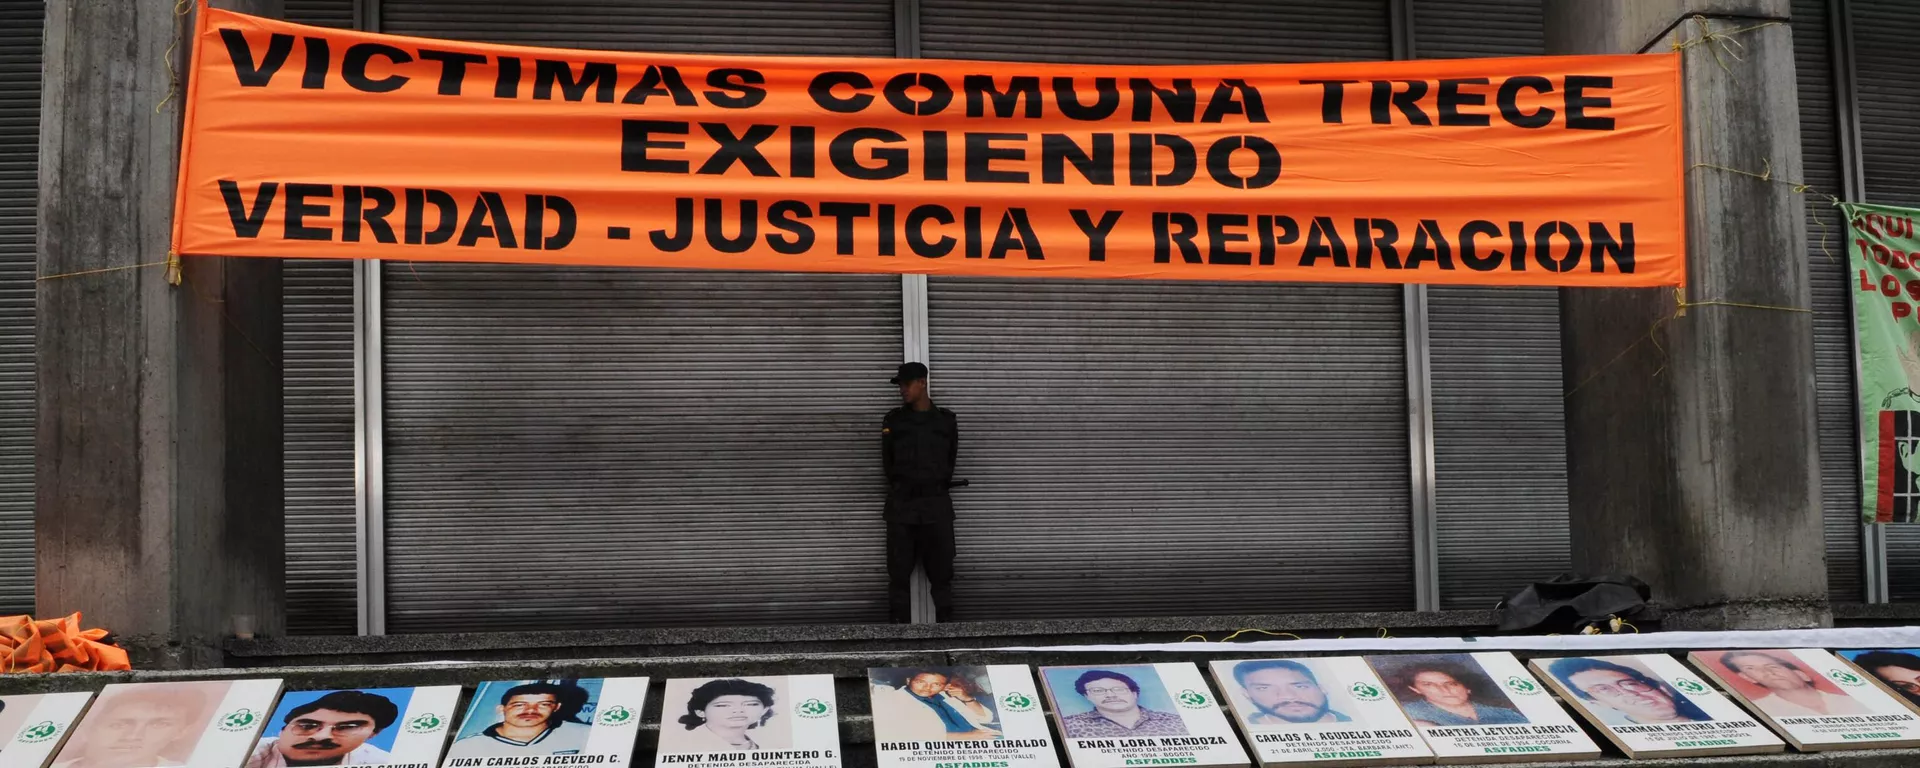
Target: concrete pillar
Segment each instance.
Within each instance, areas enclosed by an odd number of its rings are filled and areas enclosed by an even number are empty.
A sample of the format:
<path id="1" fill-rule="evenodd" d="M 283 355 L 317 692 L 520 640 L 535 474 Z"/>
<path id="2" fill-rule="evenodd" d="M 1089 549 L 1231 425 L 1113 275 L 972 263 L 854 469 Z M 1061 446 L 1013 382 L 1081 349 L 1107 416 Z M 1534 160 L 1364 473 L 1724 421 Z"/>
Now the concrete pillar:
<path id="1" fill-rule="evenodd" d="M 84 611 L 86 624 L 111 629 L 143 667 L 217 666 L 219 642 L 238 628 L 271 635 L 284 629 L 279 264 L 268 260 L 186 258 L 182 285 L 169 285 L 165 267 L 119 268 L 165 261 L 168 251 L 183 94 L 193 18 L 175 15 L 176 0 L 117 0 L 110 2 L 54 2 L 47 5 L 41 145 L 38 267 L 40 275 L 72 275 L 38 283 L 37 612 L 45 616 Z M 280 0 L 244 0 L 228 7 L 278 16 Z"/>
<path id="2" fill-rule="evenodd" d="M 1651 584 L 1672 629 L 1820 627 L 1831 623 L 1819 500 L 1811 314 L 1801 312 L 1721 306 L 1693 307 L 1677 318 L 1675 292 L 1662 290 L 1564 290 L 1563 349 L 1569 396 L 1567 410 L 1572 540 L 1576 569 L 1633 573 Z M 1788 0 L 1547 0 L 1549 52 L 1561 54 L 1668 52 L 1674 43 L 1702 36 L 1701 17 L 1716 31 L 1759 26 L 1732 34 L 1739 47 L 1714 52 L 1709 41 L 1683 52 L 1687 164 L 1709 163 L 1797 181 L 1802 169 Z M 1810 307 L 1803 201 L 1788 185 L 1705 167 L 1687 171 L 1689 302 L 1719 301 L 1796 308 Z"/>

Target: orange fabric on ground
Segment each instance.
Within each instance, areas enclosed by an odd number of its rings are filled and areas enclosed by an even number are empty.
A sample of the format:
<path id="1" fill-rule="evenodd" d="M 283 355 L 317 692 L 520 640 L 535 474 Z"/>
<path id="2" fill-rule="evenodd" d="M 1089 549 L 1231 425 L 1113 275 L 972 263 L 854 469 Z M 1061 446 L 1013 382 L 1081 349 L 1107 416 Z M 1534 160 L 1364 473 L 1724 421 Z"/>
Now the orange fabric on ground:
<path id="1" fill-rule="evenodd" d="M 0 618 L 0 673 L 32 672 L 119 671 L 131 669 L 126 650 L 103 642 L 109 633 L 104 629 L 81 629 L 80 613 L 76 613 L 59 619 L 37 620 L 25 615 Z"/>

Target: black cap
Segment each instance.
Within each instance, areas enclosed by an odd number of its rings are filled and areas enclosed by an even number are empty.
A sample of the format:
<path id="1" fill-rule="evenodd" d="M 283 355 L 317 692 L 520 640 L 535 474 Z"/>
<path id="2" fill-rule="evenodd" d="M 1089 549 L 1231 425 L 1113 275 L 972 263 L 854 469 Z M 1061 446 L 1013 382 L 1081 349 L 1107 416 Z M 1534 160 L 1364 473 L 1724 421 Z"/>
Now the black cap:
<path id="1" fill-rule="evenodd" d="M 926 365 L 916 362 L 911 362 L 900 365 L 895 375 L 890 382 L 895 385 L 901 385 L 909 382 L 928 378 L 929 371 Z"/>

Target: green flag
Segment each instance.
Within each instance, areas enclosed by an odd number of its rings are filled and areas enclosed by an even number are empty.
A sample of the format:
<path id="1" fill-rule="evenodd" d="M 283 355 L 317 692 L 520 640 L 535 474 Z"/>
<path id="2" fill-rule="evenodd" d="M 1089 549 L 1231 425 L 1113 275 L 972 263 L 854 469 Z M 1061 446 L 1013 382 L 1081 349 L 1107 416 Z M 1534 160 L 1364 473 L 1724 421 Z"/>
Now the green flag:
<path id="1" fill-rule="evenodd" d="M 1886 206 L 1843 204 L 1849 225 L 1857 359 L 1857 386 L 1863 479 L 1862 505 L 1865 522 L 1920 522 L 1920 262 L 1920 238 L 1916 238 L 1914 222 L 1920 211 Z"/>

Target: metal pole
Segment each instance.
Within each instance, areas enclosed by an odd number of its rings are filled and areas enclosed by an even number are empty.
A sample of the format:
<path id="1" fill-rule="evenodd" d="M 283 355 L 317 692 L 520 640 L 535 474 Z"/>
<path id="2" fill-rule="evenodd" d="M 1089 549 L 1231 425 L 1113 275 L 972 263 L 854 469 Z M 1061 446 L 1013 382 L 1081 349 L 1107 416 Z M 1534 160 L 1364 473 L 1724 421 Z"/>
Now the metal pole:
<path id="1" fill-rule="evenodd" d="M 386 635 L 386 570 L 384 508 L 384 467 L 382 265 L 379 260 L 362 260 L 354 264 L 356 570 L 358 590 L 358 630 L 361 635 Z M 354 28 L 365 31 L 380 31 L 380 0 L 356 0 L 354 8 Z"/>
<path id="2" fill-rule="evenodd" d="M 1411 501 L 1411 519 L 1416 607 L 1418 611 L 1436 611 L 1440 609 L 1436 507 L 1436 472 L 1434 454 L 1430 352 L 1431 345 L 1428 318 L 1428 287 L 1423 285 L 1405 285 L 1403 291 Z M 1412 0 L 1392 0 L 1389 6 L 1393 57 L 1398 61 L 1416 57 L 1414 13 Z"/>

